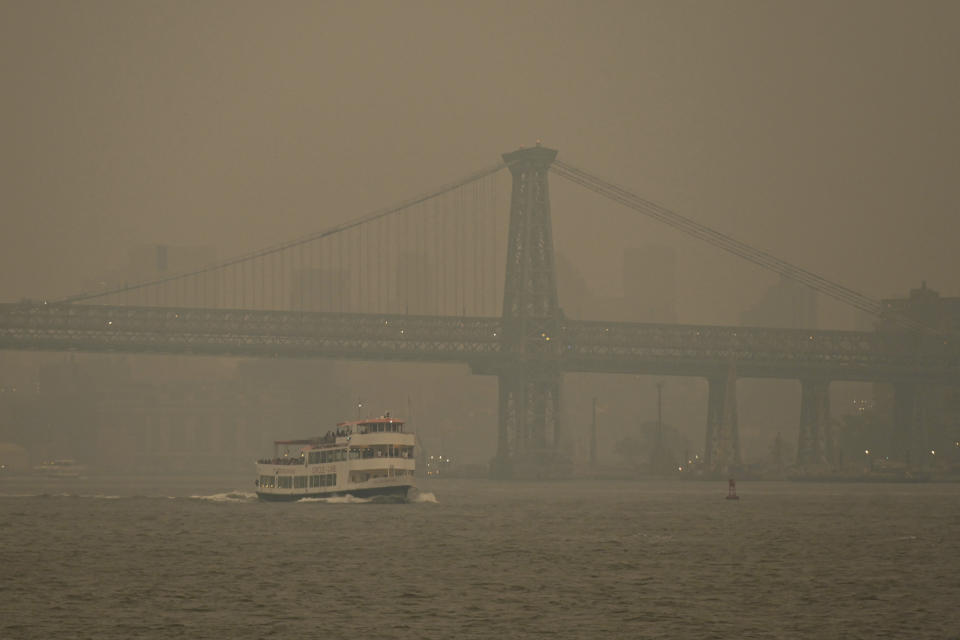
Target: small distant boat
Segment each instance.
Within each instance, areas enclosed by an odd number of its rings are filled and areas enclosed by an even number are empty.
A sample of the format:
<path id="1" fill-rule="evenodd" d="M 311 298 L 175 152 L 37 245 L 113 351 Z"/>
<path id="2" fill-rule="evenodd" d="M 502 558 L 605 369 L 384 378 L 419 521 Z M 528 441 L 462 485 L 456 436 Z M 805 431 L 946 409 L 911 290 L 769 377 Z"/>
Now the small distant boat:
<path id="1" fill-rule="evenodd" d="M 86 466 L 78 464 L 72 459 L 54 459 L 33 467 L 33 474 L 51 477 L 78 477 L 87 471 Z"/>
<path id="2" fill-rule="evenodd" d="M 731 478 L 728 484 L 728 494 L 726 497 L 727 500 L 739 500 L 739 497 L 736 492 L 736 485 L 735 480 Z"/>
<path id="3" fill-rule="evenodd" d="M 336 430 L 327 432 L 325 436 L 301 440 L 274 441 L 274 458 L 257 460 L 256 492 L 260 499 L 271 501 L 293 501 L 303 499 L 350 495 L 357 497 L 392 496 L 406 500 L 410 489 L 414 487 L 415 458 L 414 454 L 415 434 L 404 432 L 404 422 L 387 416 L 338 424 Z"/>

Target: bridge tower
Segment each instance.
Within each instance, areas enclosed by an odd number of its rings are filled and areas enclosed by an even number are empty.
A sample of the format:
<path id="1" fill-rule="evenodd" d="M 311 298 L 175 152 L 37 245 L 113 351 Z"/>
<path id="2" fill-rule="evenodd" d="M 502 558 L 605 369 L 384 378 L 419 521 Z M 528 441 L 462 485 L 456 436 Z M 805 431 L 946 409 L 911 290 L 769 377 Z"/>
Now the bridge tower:
<path id="1" fill-rule="evenodd" d="M 547 174 L 558 152 L 538 145 L 502 155 L 512 174 L 512 190 L 502 317 L 503 329 L 502 343 L 505 351 L 513 354 L 512 363 L 496 370 L 499 381 L 499 422 L 497 454 L 491 467 L 492 475 L 499 478 L 522 477 L 548 477 L 557 473 L 560 467 L 560 394 L 561 382 L 559 329 L 561 312 L 558 303 Z"/>

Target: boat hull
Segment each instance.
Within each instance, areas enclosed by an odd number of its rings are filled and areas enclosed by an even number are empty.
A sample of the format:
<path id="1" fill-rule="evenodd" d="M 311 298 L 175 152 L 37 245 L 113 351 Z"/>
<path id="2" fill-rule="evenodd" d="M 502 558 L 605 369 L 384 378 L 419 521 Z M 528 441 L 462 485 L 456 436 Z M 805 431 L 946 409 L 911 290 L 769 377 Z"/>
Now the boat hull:
<path id="1" fill-rule="evenodd" d="M 301 500 L 307 498 L 326 498 L 350 495 L 357 498 L 390 497 L 406 499 L 409 491 L 415 485 L 409 484 L 367 488 L 348 489 L 333 491 L 299 493 L 293 494 L 288 493 L 284 494 L 258 491 L 257 495 L 261 500 L 273 502 L 289 502 Z"/>

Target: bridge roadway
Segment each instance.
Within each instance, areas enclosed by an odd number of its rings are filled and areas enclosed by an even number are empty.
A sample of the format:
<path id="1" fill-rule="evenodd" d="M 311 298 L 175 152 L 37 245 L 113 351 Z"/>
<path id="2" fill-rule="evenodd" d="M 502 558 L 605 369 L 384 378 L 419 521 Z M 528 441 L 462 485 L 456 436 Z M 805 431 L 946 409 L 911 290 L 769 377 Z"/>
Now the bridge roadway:
<path id="1" fill-rule="evenodd" d="M 0 304 L 0 349 L 181 354 L 250 357 L 326 358 L 466 363 L 477 373 L 492 373 L 517 362 L 517 354 L 507 351 L 501 342 L 502 322 L 500 318 L 361 314 L 29 303 Z M 717 377 L 726 374 L 733 360 L 738 377 L 867 381 L 925 381 L 960 384 L 960 344 L 940 336 L 887 332 L 818 331 L 760 328 L 562 320 L 558 336 L 534 336 L 527 357 L 565 371 Z"/>

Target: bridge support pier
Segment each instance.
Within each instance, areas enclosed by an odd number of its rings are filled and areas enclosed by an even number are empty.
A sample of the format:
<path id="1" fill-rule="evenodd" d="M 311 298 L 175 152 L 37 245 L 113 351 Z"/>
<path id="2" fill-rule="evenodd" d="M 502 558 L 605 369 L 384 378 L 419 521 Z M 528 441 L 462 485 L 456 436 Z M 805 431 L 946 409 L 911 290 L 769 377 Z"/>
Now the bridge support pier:
<path id="1" fill-rule="evenodd" d="M 705 463 L 708 474 L 728 475 L 732 468 L 741 465 L 736 400 L 736 379 L 735 366 L 731 364 L 726 376 L 717 376 L 708 378 L 709 391 L 706 432 Z"/>
<path id="2" fill-rule="evenodd" d="M 913 467 L 922 466 L 927 450 L 926 409 L 925 394 L 920 384 L 913 382 L 896 382 L 894 388 L 893 427 L 891 437 L 890 458 Z"/>
<path id="3" fill-rule="evenodd" d="M 834 460 L 833 442 L 830 422 L 829 399 L 829 381 L 821 379 L 803 379 L 801 383 L 801 396 L 800 419 L 797 453 L 797 464 L 802 467 L 819 466 L 832 464 Z"/>
<path id="4" fill-rule="evenodd" d="M 561 375 L 556 369 L 521 367 L 499 374 L 499 422 L 497 454 L 491 465 L 491 476 L 501 479 L 543 479 L 553 477 L 558 472 L 560 433 L 560 401 Z"/>

